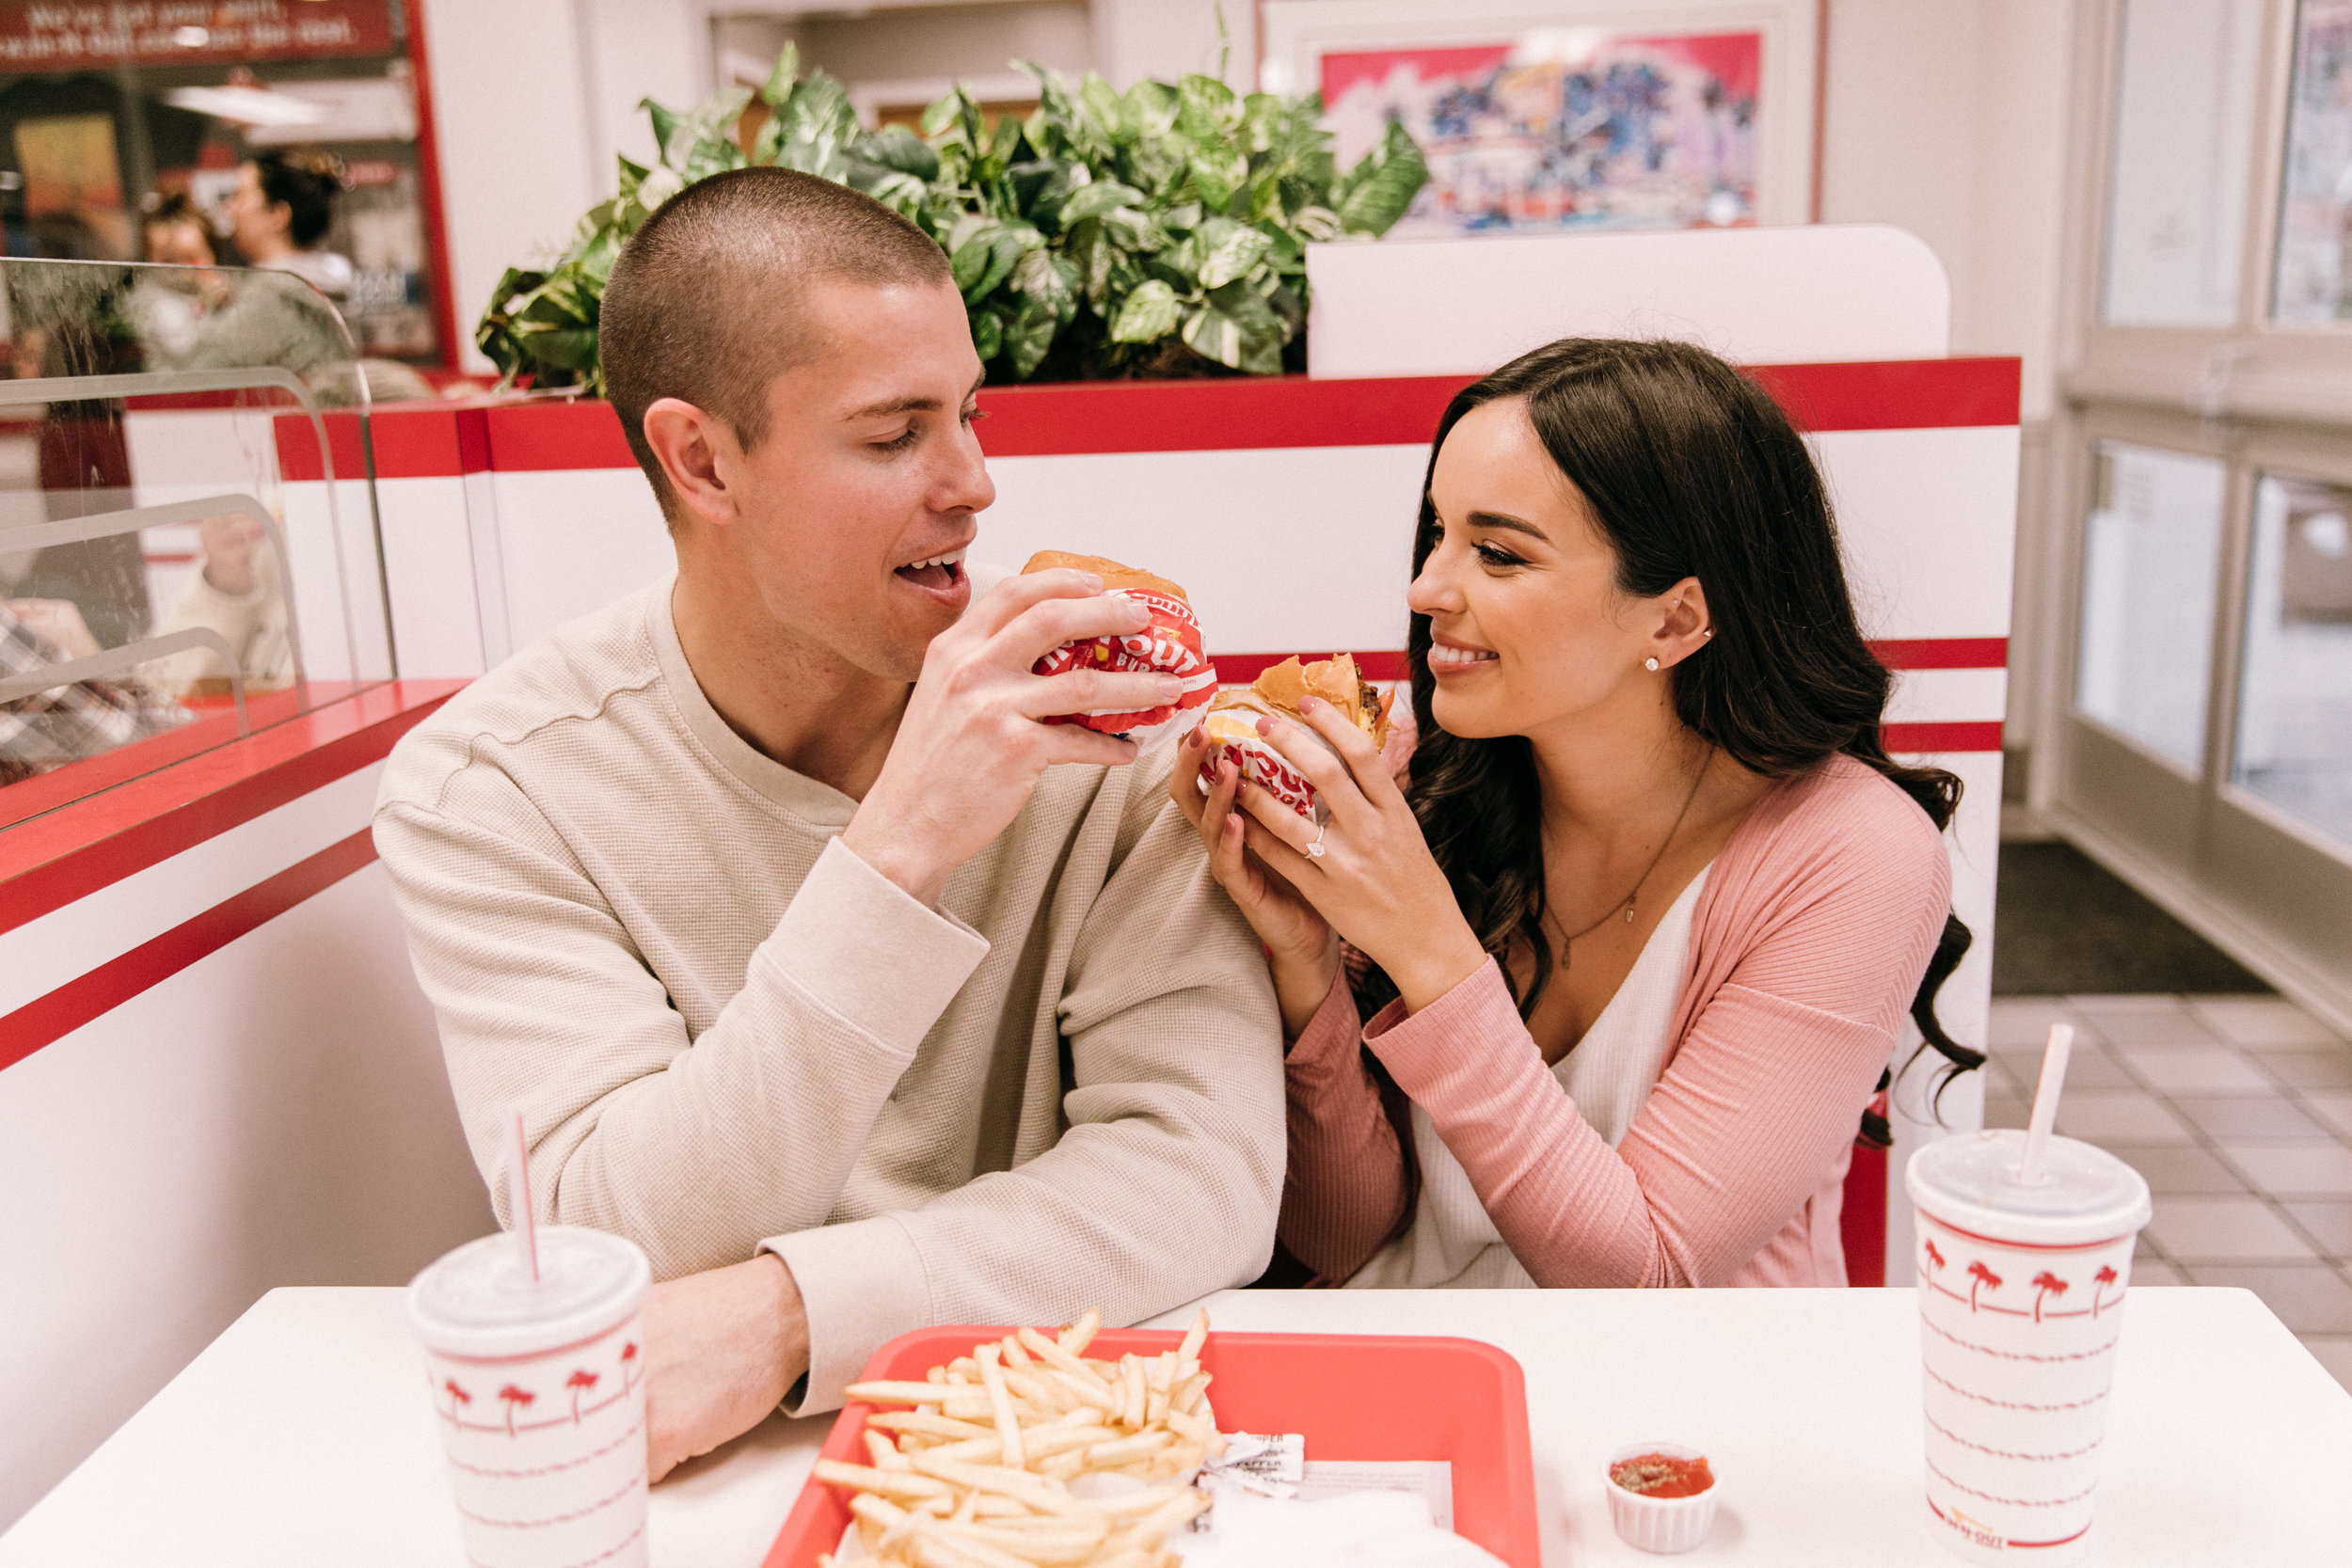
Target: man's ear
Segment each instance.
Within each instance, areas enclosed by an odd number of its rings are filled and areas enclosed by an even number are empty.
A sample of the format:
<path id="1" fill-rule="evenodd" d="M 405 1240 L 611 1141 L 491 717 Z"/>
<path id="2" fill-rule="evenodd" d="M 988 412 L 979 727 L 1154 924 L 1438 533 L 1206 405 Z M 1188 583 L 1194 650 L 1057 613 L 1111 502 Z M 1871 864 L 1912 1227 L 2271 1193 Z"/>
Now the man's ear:
<path id="1" fill-rule="evenodd" d="M 701 408 L 678 398 L 660 398 L 646 407 L 642 430 L 681 510 L 694 520 L 723 526 L 736 520 L 738 497 L 729 477 L 739 472 L 740 445 L 731 426 Z"/>

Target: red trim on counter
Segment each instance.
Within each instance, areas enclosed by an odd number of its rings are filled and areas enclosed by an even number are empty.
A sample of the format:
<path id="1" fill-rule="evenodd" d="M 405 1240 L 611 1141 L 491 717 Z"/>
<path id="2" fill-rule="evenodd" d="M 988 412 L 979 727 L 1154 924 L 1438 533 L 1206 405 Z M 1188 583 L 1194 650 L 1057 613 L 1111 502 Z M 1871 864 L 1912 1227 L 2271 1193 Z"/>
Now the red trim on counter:
<path id="1" fill-rule="evenodd" d="M 1301 376 L 1057 384 L 983 389 L 980 443 L 990 457 L 1426 444 L 1451 397 L 1474 378 L 1458 376 L 1320 380 Z M 488 402 L 473 406 L 390 405 L 373 412 L 378 477 L 628 468 L 636 465 L 611 404 L 593 400 Z M 2014 425 L 2019 418 L 2020 362 L 2013 357 L 1745 366 L 1807 431 L 1851 431 Z M 289 433 L 281 461 L 288 479 L 317 479 L 315 442 Z M 453 433 L 477 420 L 481 436 L 409 436 L 402 427 L 432 421 Z"/>
<path id="2" fill-rule="evenodd" d="M 2004 724 L 1998 721 L 1931 721 L 1885 723 L 1882 731 L 1882 742 L 1886 752 L 1910 754 L 1961 752 L 1997 752 L 2003 750 Z"/>
<path id="3" fill-rule="evenodd" d="M 0 832 L 0 931 L 13 929 L 384 758 L 398 739 L 469 683 L 461 680 L 389 682 Z"/>
<path id="4" fill-rule="evenodd" d="M 0 1018 L 0 1070 L 5 1069 L 168 978 L 363 867 L 376 858 L 370 829 L 362 830 Z"/>

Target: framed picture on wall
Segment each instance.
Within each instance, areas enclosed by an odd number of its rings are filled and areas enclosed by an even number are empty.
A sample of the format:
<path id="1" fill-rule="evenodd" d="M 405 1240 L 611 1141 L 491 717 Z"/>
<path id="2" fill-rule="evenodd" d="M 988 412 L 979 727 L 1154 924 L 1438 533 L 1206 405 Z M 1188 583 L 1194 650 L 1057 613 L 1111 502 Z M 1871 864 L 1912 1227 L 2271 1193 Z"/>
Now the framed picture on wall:
<path id="1" fill-rule="evenodd" d="M 1401 120 L 1426 150 L 1432 180 L 1392 234 L 1409 236 L 1801 223 L 1818 218 L 1821 0 L 1469 0 L 1442 11 L 1420 0 L 1259 0 L 1261 86 L 1272 91 L 1320 91 L 1343 167 L 1374 145 L 1391 120 Z"/>

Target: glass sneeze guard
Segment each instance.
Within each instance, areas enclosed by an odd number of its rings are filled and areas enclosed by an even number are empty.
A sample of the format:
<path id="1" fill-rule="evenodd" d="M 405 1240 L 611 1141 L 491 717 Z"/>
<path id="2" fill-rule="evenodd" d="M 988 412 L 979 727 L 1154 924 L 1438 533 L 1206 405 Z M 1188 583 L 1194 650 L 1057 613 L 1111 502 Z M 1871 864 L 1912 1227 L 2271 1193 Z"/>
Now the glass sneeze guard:
<path id="1" fill-rule="evenodd" d="M 328 410 L 367 408 L 367 378 L 334 307 L 300 278 L 279 272 L 6 259 L 0 268 L 0 828 L 389 679 L 395 670 L 371 476 L 339 471 L 326 421 Z M 281 483 L 277 446 L 282 423 L 316 441 L 326 483 Z"/>

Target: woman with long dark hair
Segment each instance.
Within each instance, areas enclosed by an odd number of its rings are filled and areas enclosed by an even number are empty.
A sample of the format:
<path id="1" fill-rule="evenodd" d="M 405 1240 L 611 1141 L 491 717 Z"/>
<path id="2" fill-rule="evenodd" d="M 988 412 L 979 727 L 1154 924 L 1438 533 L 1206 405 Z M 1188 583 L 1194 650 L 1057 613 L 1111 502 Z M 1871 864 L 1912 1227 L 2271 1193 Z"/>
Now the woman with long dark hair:
<path id="1" fill-rule="evenodd" d="M 1955 776 L 1890 760 L 1880 736 L 1890 680 L 1857 626 L 1825 491 L 1806 448 L 1771 396 L 1716 356 L 1684 343 L 1567 340 L 1526 355 L 1456 395 L 1438 426 L 1421 505 L 1408 642 L 1416 743 L 1401 785 L 1355 726 L 1311 699 L 1301 712 L 1332 751 L 1283 720 L 1259 725 L 1325 797 L 1329 819 L 1319 829 L 1219 767 L 1205 800 L 1196 787 L 1203 738 L 1187 739 L 1170 787 L 1208 844 L 1212 867 L 1266 942 L 1287 1037 L 1291 1162 L 1279 1235 L 1326 1281 L 1394 1286 L 1840 1285 L 1846 1281 L 1837 1214 L 1851 1148 L 1909 1012 L 1928 1041 L 1963 1068 L 1981 1061 L 1936 1025 L 1933 995 L 1969 942 L 1951 911 L 1944 829 L 1960 798 Z"/>

